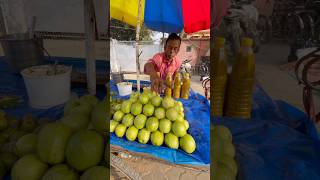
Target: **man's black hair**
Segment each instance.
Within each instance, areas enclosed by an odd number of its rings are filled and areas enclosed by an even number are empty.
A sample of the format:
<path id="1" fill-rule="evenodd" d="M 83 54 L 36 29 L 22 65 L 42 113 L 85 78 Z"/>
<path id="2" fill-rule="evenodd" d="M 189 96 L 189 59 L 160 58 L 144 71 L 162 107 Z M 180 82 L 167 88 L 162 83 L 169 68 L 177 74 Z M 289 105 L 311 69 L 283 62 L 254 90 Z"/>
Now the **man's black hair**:
<path id="1" fill-rule="evenodd" d="M 165 47 L 167 43 L 169 40 L 179 40 L 179 41 L 181 45 L 181 40 L 180 36 L 179 36 L 175 33 L 171 33 L 168 37 L 165 43 Z"/>

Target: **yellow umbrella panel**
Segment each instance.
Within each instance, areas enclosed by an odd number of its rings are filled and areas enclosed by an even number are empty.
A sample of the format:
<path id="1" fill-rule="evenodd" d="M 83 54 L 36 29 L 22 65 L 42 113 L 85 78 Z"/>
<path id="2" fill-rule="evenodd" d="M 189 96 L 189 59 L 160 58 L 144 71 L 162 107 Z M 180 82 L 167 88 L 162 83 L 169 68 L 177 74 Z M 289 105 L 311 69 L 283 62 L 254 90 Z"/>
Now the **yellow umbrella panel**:
<path id="1" fill-rule="evenodd" d="M 138 6 L 138 1 L 140 0 L 110 0 L 110 14 L 111 18 L 113 18 L 119 20 L 135 27 L 137 26 Z M 141 10 L 142 10 L 140 20 L 141 23 L 139 24 L 142 24 L 144 18 L 144 14 L 145 0 L 141 0 L 142 5 Z"/>

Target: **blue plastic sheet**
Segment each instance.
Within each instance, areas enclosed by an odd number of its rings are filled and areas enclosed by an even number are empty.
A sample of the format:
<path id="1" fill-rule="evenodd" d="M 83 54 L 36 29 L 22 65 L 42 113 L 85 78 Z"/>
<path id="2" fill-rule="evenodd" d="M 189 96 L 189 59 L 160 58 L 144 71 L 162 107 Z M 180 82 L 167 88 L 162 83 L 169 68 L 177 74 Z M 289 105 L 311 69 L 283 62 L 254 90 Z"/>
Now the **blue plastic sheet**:
<path id="1" fill-rule="evenodd" d="M 146 0 L 145 4 L 144 21 L 145 25 L 150 29 L 156 31 L 171 33 L 180 33 L 183 29 L 182 3 L 181 0 L 162 0 L 160 1 Z"/>
<path id="2" fill-rule="evenodd" d="M 308 119 L 304 113 L 283 101 L 272 101 L 268 95 L 259 87 L 256 87 L 254 91 L 254 105 L 251 119 L 247 120 L 232 118 L 213 118 L 213 124 L 218 125 L 225 125 L 231 129 L 233 136 L 233 142 L 236 148 L 236 157 L 239 167 L 238 179 L 243 180 L 316 180 L 320 179 L 320 144 L 315 127 L 312 122 Z"/>
<path id="3" fill-rule="evenodd" d="M 170 149 L 164 145 L 159 147 L 154 146 L 149 143 L 145 145 L 137 142 L 131 142 L 126 140 L 125 137 L 121 138 L 116 137 L 113 133 L 110 137 L 110 144 L 121 147 L 127 150 L 135 152 L 148 154 L 161 159 L 177 164 L 183 164 L 203 166 L 210 164 L 210 106 L 208 101 L 201 95 L 197 94 L 192 91 L 191 98 L 188 100 L 179 99 L 183 104 L 185 112 L 185 116 L 189 123 L 190 127 L 188 133 L 192 135 L 196 142 L 197 147 L 195 152 L 191 154 L 188 154 L 181 150 Z M 111 81 L 110 85 L 111 91 L 118 92 L 116 87 Z M 129 98 L 127 97 L 121 97 L 124 98 Z"/>

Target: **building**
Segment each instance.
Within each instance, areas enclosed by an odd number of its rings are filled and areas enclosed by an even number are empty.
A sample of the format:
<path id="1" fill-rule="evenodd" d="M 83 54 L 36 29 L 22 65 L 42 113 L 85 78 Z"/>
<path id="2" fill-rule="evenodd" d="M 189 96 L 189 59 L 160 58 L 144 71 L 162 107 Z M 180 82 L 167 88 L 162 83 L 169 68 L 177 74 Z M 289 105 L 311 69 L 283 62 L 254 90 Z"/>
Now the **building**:
<path id="1" fill-rule="evenodd" d="M 203 30 L 205 31 L 200 31 L 196 33 L 190 34 L 183 34 L 182 37 L 182 41 L 178 57 L 183 60 L 190 60 L 191 58 L 191 62 L 192 66 L 197 66 L 200 62 L 202 57 L 209 56 L 210 56 L 210 30 Z"/>

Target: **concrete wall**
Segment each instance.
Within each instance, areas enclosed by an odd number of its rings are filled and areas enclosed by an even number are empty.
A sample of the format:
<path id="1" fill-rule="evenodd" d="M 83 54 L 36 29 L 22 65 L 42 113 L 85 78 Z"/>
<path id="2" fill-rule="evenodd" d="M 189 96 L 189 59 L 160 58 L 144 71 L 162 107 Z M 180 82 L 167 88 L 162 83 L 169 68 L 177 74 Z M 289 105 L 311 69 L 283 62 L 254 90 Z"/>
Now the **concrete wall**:
<path id="1" fill-rule="evenodd" d="M 51 56 L 71 57 L 84 58 L 85 58 L 85 41 L 65 40 L 44 40 L 44 46 L 47 50 Z M 109 48 L 109 43 L 106 41 L 96 41 L 95 46 L 95 53 L 96 59 L 106 60 L 110 60 L 107 57 L 107 51 Z M 2 47 L 3 46 L 0 46 L 0 55 L 4 57 L 4 53 Z"/>
<path id="2" fill-rule="evenodd" d="M 31 28 L 32 17 L 35 16 L 36 20 L 35 31 L 61 32 L 84 33 L 84 0 L 15 0 L 1 0 L 0 5 L 2 9 L 7 32 L 8 34 L 15 33 L 23 33 L 27 31 L 30 26 Z M 96 17 L 97 21 L 97 28 L 99 32 L 106 32 L 108 25 L 107 16 L 109 10 L 107 0 L 94 0 L 95 12 Z"/>
<path id="3" fill-rule="evenodd" d="M 136 51 L 134 46 L 135 42 L 133 41 L 131 42 L 114 42 L 114 44 L 111 44 L 111 55 L 110 59 L 111 63 L 111 67 L 115 72 L 120 66 L 121 71 L 136 72 Z M 210 47 L 210 43 L 209 40 L 183 40 L 181 44 L 180 50 L 178 56 L 181 60 L 192 59 L 191 65 L 197 65 L 201 57 L 201 56 L 205 56 Z M 142 51 L 140 58 L 141 71 L 143 71 L 144 64 L 156 54 L 156 53 L 163 52 L 163 44 L 158 44 L 142 43 L 140 47 Z M 187 53 L 187 47 L 191 47 L 191 51 Z"/>
<path id="4" fill-rule="evenodd" d="M 210 47 L 210 41 L 208 40 L 183 40 L 181 44 L 180 50 L 178 56 L 179 58 L 183 60 L 190 59 L 192 60 L 191 63 L 193 66 L 198 64 L 200 60 L 201 56 L 205 56 Z M 191 51 L 189 52 L 187 52 L 187 47 L 191 47 Z"/>

